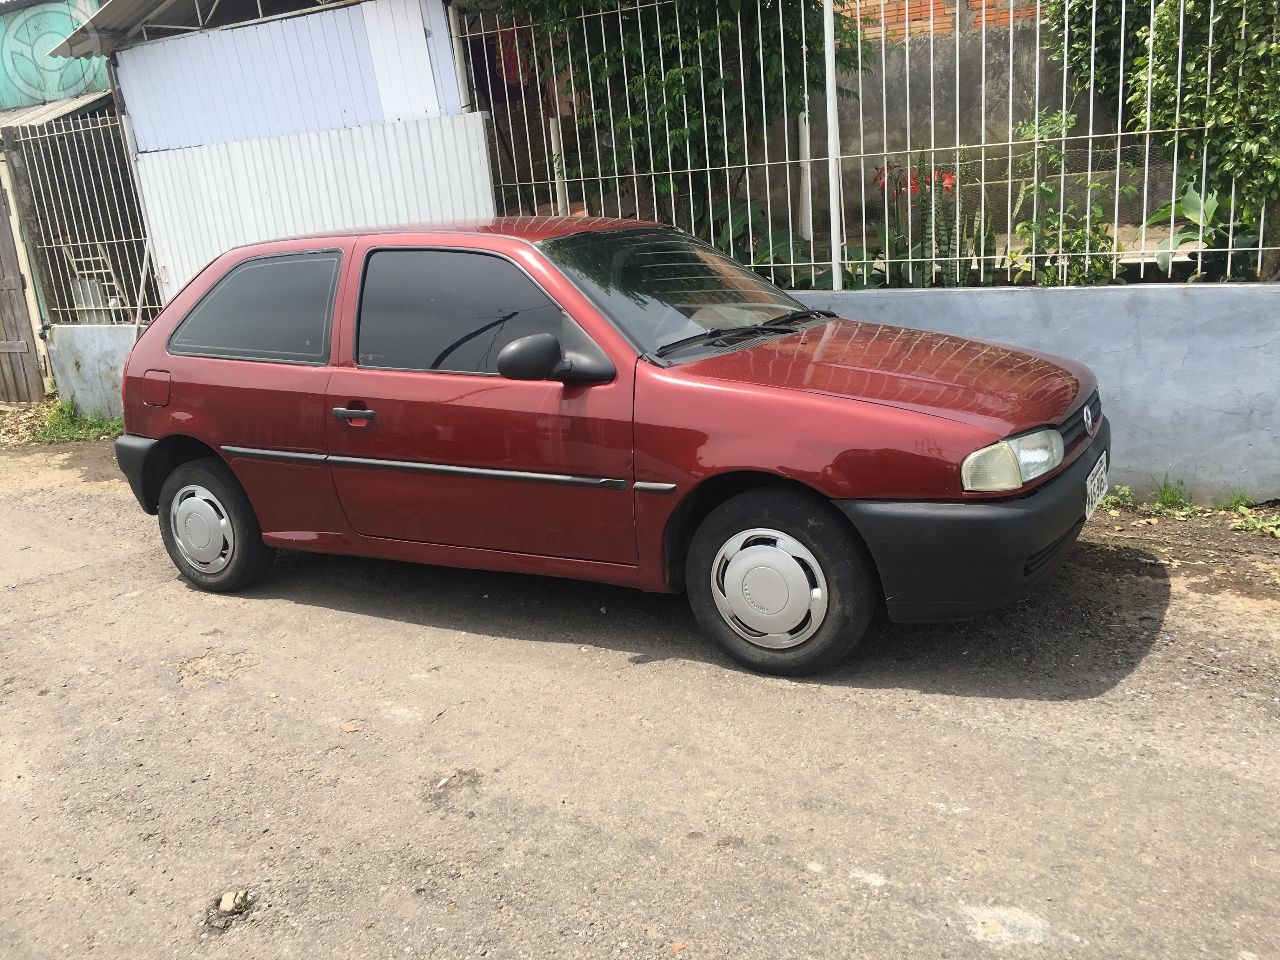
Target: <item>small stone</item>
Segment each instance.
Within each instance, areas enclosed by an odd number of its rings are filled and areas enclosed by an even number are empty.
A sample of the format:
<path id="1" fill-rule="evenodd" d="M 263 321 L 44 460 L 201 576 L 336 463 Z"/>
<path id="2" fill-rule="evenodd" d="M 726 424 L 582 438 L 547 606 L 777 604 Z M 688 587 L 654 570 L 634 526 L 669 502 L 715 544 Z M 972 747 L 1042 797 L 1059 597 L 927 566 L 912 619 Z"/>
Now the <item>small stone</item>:
<path id="1" fill-rule="evenodd" d="M 220 914 L 229 914 L 235 912 L 236 906 L 236 891 L 227 891 L 221 897 L 218 908 Z"/>

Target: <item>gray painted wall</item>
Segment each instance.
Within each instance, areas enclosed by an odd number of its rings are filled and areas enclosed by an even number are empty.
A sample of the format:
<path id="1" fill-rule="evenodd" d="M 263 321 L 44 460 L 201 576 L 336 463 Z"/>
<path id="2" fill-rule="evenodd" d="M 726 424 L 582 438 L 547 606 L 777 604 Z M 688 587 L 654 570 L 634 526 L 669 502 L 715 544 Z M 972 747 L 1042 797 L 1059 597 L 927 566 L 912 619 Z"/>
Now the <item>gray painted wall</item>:
<path id="1" fill-rule="evenodd" d="M 910 326 L 1041 350 L 1078 359 L 1096 371 L 1114 434 L 1112 483 L 1127 483 L 1144 493 L 1166 477 L 1183 481 L 1202 502 L 1240 488 L 1259 500 L 1280 497 L 1280 285 L 1168 285 L 1094 288 L 881 290 L 798 293 L 803 302 L 855 319 Z M 132 326 L 58 325 L 50 338 L 50 353 L 60 395 L 75 399 L 82 409 L 110 415 L 120 414 L 120 374 L 136 333 Z"/>
<path id="2" fill-rule="evenodd" d="M 49 340 L 49 354 L 60 398 L 73 400 L 82 412 L 114 417 L 122 413 L 121 379 L 125 362 L 140 329 L 131 325 L 103 325 L 52 325 Z"/>
<path id="3" fill-rule="evenodd" d="M 842 292 L 803 292 L 795 295 L 804 302 L 853 319 L 908 326 L 1041 350 L 1077 359 L 1092 368 L 1099 378 L 1104 408 L 1113 425 L 1112 484 L 1125 483 L 1144 493 L 1167 477 L 1182 481 L 1201 502 L 1241 489 L 1258 500 L 1280 497 L 1280 285 L 1150 285 L 1095 288 L 874 290 Z"/>

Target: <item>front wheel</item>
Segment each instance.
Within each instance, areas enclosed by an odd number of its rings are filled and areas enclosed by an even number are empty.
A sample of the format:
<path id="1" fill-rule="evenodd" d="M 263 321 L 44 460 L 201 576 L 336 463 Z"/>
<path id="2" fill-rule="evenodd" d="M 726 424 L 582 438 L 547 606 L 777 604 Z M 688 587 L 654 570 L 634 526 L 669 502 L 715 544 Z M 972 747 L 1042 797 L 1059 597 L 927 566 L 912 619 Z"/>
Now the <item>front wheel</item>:
<path id="1" fill-rule="evenodd" d="M 710 513 L 695 533 L 687 558 L 686 583 L 691 605 L 700 624 L 731 657 L 755 671 L 781 675 L 802 675 L 827 669 L 845 658 L 865 634 L 878 600 L 879 584 L 872 562 L 857 535 L 829 503 L 815 494 L 775 487 L 750 491 L 728 500 Z"/>
<path id="2" fill-rule="evenodd" d="M 183 463 L 170 473 L 162 487 L 158 512 L 162 539 L 173 562 L 185 579 L 205 591 L 226 592 L 245 587 L 262 576 L 273 563 L 275 551 L 264 544 L 259 524 L 247 496 L 229 467 L 219 459 L 211 457 Z"/>

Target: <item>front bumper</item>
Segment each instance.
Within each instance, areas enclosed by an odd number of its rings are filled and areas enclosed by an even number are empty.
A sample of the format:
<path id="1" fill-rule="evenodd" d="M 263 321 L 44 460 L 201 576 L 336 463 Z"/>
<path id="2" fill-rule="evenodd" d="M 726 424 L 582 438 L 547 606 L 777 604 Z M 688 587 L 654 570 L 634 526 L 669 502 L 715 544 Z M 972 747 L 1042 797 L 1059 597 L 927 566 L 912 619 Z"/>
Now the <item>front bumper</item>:
<path id="1" fill-rule="evenodd" d="M 859 501 L 835 501 L 835 505 L 851 520 L 865 541 L 879 570 L 890 618 L 901 623 L 961 618 L 1002 607 L 1024 598 L 1061 563 L 1084 524 L 1086 478 L 1102 454 L 1110 451 L 1110 424 L 1104 417 L 1089 448 L 1067 469 L 1027 496 L 1009 501 L 950 503 Z"/>

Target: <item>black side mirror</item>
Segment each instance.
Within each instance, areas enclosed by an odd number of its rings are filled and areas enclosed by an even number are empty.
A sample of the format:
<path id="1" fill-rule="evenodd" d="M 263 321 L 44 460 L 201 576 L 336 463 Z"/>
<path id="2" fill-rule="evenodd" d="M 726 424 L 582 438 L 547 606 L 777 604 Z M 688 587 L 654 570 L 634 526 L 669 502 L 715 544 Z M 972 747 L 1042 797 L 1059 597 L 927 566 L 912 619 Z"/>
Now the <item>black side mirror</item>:
<path id="1" fill-rule="evenodd" d="M 550 333 L 539 333 L 513 340 L 499 352 L 496 363 L 499 374 L 507 379 L 533 381 L 551 379 L 562 358 L 562 351 L 558 339 Z"/>
<path id="2" fill-rule="evenodd" d="M 555 380 L 568 384 L 582 385 L 607 382 L 613 379 L 616 372 L 611 362 L 601 353 L 597 356 L 573 352 L 565 355 L 558 339 L 551 333 L 537 333 L 511 341 L 499 353 L 496 362 L 498 373 L 507 379 L 533 381 L 542 380 Z"/>

